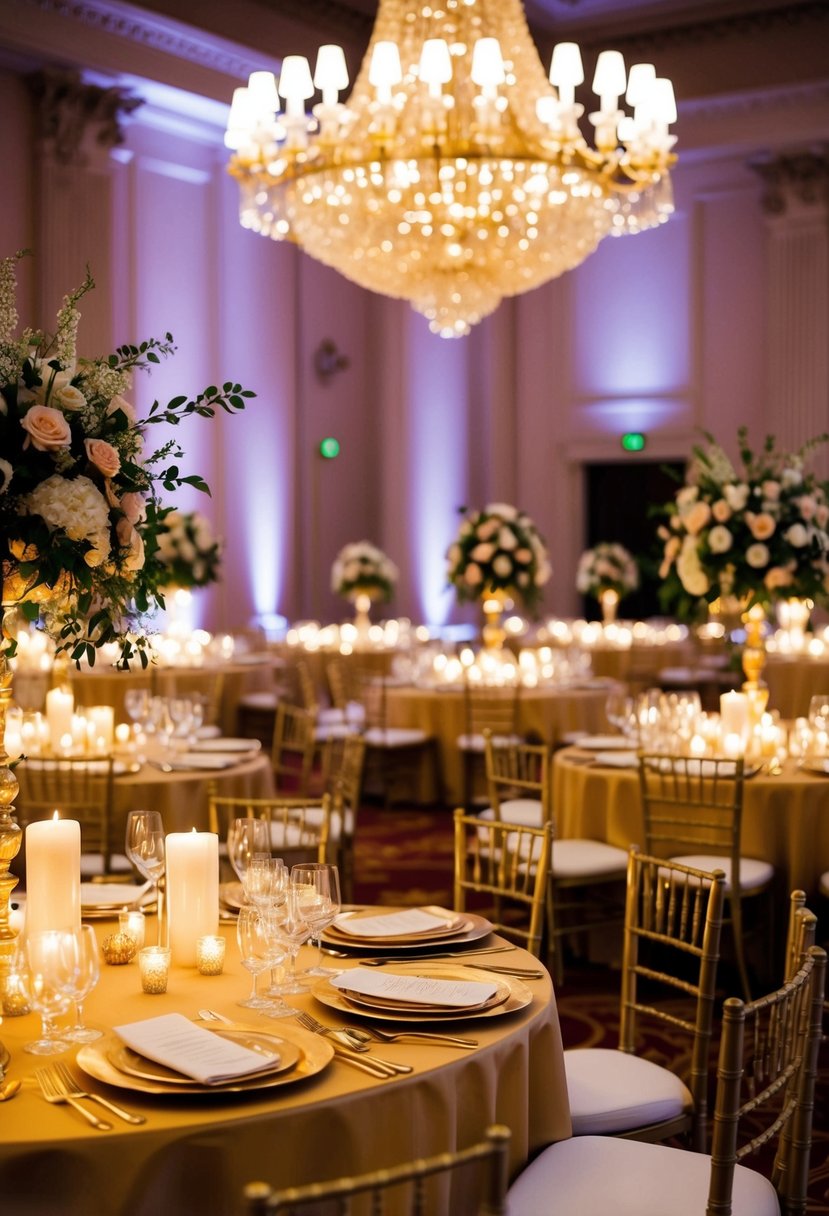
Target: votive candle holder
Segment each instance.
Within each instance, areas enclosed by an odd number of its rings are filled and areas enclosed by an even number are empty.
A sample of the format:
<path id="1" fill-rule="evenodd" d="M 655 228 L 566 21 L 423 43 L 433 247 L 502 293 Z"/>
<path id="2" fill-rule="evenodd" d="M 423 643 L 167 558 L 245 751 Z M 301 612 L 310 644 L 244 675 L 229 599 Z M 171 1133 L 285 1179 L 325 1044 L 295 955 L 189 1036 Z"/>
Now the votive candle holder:
<path id="1" fill-rule="evenodd" d="M 143 912 L 139 909 L 126 911 L 119 913 L 119 929 L 121 933 L 132 937 L 136 945 L 136 950 L 140 950 L 144 947 L 145 939 L 145 917 Z"/>
<path id="2" fill-rule="evenodd" d="M 223 969 L 225 953 L 225 939 L 218 935 L 205 935 L 197 939 L 196 949 L 197 967 L 200 974 L 205 975 L 217 975 L 222 973 Z"/>
<path id="3" fill-rule="evenodd" d="M 138 955 L 142 990 L 149 994 L 161 994 L 166 992 L 167 988 L 170 964 L 170 947 L 149 946 L 141 949 Z"/>

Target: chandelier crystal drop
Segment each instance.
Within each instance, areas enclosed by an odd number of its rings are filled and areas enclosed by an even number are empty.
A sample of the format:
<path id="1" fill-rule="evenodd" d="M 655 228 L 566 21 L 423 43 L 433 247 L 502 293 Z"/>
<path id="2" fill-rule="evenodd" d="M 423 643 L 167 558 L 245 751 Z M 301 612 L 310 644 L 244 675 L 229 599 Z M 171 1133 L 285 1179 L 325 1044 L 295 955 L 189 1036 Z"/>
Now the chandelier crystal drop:
<path id="1" fill-rule="evenodd" d="M 669 125 L 677 119 L 672 86 L 648 64 L 637 64 L 627 74 L 621 54 L 610 50 L 599 55 L 592 83 L 600 104 L 588 117 L 596 132 L 592 148 L 578 125 L 585 108 L 575 101 L 575 89 L 584 79 L 581 56 L 574 42 L 555 47 L 548 80 L 532 41 L 520 0 L 435 0 L 435 7 L 409 0 L 381 0 L 370 43 L 347 104 L 337 99 L 349 83 L 343 51 L 337 46 L 321 46 L 313 74 L 305 57 L 286 56 L 278 82 L 270 72 L 257 72 L 234 94 L 225 142 L 233 151 L 229 171 L 239 180 L 241 225 L 277 240 L 290 239 L 315 258 L 372 291 L 409 301 L 443 337 L 461 336 L 508 297 L 526 292 L 583 262 L 604 236 L 638 232 L 667 220 L 673 209 L 669 170 L 675 159 Z M 318 89 L 322 97 L 308 116 L 305 106 Z M 633 113 L 627 116 L 618 106 L 623 95 Z"/>

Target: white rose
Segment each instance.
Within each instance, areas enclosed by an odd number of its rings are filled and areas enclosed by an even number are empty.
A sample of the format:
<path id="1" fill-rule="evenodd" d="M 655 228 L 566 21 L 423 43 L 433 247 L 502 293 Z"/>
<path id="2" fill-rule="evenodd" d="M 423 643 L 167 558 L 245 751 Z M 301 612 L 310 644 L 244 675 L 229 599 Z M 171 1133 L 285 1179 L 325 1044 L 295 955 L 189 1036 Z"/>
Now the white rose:
<path id="1" fill-rule="evenodd" d="M 684 589 L 691 595 L 697 597 L 705 595 L 709 589 L 710 585 L 709 581 L 701 566 L 695 540 L 692 536 L 686 536 L 677 559 L 677 572 Z"/>
<path id="2" fill-rule="evenodd" d="M 723 486 L 723 493 L 726 500 L 733 511 L 742 511 L 745 507 L 749 493 L 749 486 L 743 482 L 739 484 L 731 484 Z"/>
<path id="3" fill-rule="evenodd" d="M 722 525 L 717 525 L 711 529 L 708 537 L 710 550 L 714 553 L 721 554 L 726 552 L 731 548 L 733 539 L 730 531 Z"/>
<path id="4" fill-rule="evenodd" d="M 692 485 L 684 487 L 677 492 L 676 499 L 677 506 L 681 509 L 689 507 L 697 500 L 699 493 L 698 486 Z"/>
<path id="5" fill-rule="evenodd" d="M 87 403 L 85 396 L 77 387 L 67 383 L 56 389 L 52 395 L 52 401 L 55 406 L 69 412 L 75 412 L 83 409 Z"/>
<path id="6" fill-rule="evenodd" d="M 512 529 L 504 525 L 499 531 L 497 539 L 497 544 L 499 548 L 508 551 L 515 549 L 518 545 L 518 541 Z"/>
<path id="7" fill-rule="evenodd" d="M 791 488 L 802 484 L 802 471 L 797 468 L 791 467 L 783 470 L 781 479 L 784 487 Z"/>
<path id="8" fill-rule="evenodd" d="M 489 562 L 495 553 L 495 545 L 491 543 L 482 543 L 476 545 L 470 552 L 470 556 L 475 562 L 484 563 Z"/>
<path id="9" fill-rule="evenodd" d="M 753 568 L 760 569 L 768 565 L 770 558 L 770 554 L 767 546 L 762 543 L 756 543 L 749 546 L 746 552 L 746 562 Z"/>
<path id="10" fill-rule="evenodd" d="M 809 535 L 805 526 L 800 523 L 795 523 L 788 528 L 784 534 L 785 540 L 791 545 L 796 548 L 802 548 L 808 543 Z"/>
<path id="11" fill-rule="evenodd" d="M 501 578 L 506 578 L 510 576 L 513 570 L 513 564 L 511 559 L 505 554 L 500 554 L 493 560 L 493 571 Z"/>
<path id="12" fill-rule="evenodd" d="M 500 503 L 493 503 L 486 506 L 484 509 L 485 514 L 499 516 L 505 520 L 511 521 L 516 519 L 518 515 L 518 511 L 515 507 L 508 504 Z"/>

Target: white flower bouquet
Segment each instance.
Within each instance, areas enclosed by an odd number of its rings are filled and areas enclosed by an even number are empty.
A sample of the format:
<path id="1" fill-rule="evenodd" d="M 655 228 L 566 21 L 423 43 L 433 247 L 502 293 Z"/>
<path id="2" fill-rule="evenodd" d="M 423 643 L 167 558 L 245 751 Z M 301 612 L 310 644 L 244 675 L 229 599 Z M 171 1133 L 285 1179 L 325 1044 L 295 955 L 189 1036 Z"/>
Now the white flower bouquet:
<path id="1" fill-rule="evenodd" d="M 736 470 L 721 447 L 707 434 L 708 446 L 695 448 L 684 485 L 663 511 L 668 516 L 657 532 L 662 543 L 662 602 L 684 616 L 691 615 L 696 601 L 712 601 L 721 595 L 739 598 L 748 606 L 792 598 L 826 599 L 829 588 L 829 487 L 805 467 L 814 448 L 829 437 L 821 435 L 793 454 L 776 451 L 774 436 L 767 436 L 762 451 L 756 455 L 748 446 L 747 427 L 738 431 L 740 467 Z"/>
<path id="2" fill-rule="evenodd" d="M 387 601 L 391 598 L 399 575 L 398 567 L 376 546 L 367 540 L 347 544 L 340 550 L 332 566 L 331 577 L 331 586 L 334 593 L 348 599 L 353 599 L 359 594 L 367 595 L 373 599 L 380 598 Z"/>
<path id="3" fill-rule="evenodd" d="M 145 453 L 145 432 L 151 424 L 166 422 L 175 425 L 190 414 L 213 418 L 218 407 L 234 414 L 255 394 L 232 382 L 208 388 L 194 399 L 179 395 L 163 407 L 156 400 L 142 422 L 127 398 L 135 369 L 146 370 L 175 351 L 172 336 L 119 347 L 115 353 L 91 360 L 77 358 L 78 302 L 94 285 L 89 273 L 80 288 L 64 298 L 54 335 L 26 328 L 16 337 L 16 264 L 22 253 L 0 260 L 0 576 L 3 608 L 15 607 L 29 622 L 42 619 L 60 651 L 93 664 L 97 647 L 117 640 L 121 645 L 121 666 L 137 654 L 144 666 L 148 661 L 147 641 L 141 634 L 141 616 L 164 599 L 160 592 L 168 573 L 158 559 L 158 533 L 165 514 L 157 490 L 173 492 L 184 483 L 209 492 L 201 476 L 181 474 L 178 463 L 183 454 L 176 440 L 169 440 L 151 454 Z"/>
<path id="4" fill-rule="evenodd" d="M 636 590 L 639 584 L 639 573 L 636 561 L 625 547 L 615 542 L 600 542 L 595 547 L 584 552 L 579 559 L 576 575 L 576 587 L 580 593 L 600 599 L 603 592 L 612 591 L 621 599 L 630 592 Z"/>
<path id="5" fill-rule="evenodd" d="M 158 547 L 158 561 L 164 569 L 159 576 L 159 585 L 184 588 L 203 587 L 218 579 L 221 559 L 221 545 L 214 535 L 209 521 L 199 512 L 184 512 L 174 509 L 165 509 L 162 513 L 157 537 Z"/>
<path id="6" fill-rule="evenodd" d="M 535 605 L 552 572 L 545 543 L 531 518 L 513 506 L 501 503 L 492 503 L 477 511 L 465 512 L 455 540 L 447 551 L 447 575 L 449 583 L 454 587 L 460 600 L 475 600 L 492 591 L 501 591 L 508 595 L 519 597 L 529 609 Z"/>

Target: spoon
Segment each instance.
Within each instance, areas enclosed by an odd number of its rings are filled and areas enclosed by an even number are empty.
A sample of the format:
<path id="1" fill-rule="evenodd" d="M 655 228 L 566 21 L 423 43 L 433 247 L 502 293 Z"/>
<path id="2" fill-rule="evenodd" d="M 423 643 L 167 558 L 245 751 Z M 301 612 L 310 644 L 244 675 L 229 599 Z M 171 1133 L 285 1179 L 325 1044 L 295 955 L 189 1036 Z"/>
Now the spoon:
<path id="1" fill-rule="evenodd" d="M 12 1080 L 4 1085 L 0 1090 L 0 1103 L 12 1099 L 20 1091 L 22 1083 L 20 1080 Z"/>

